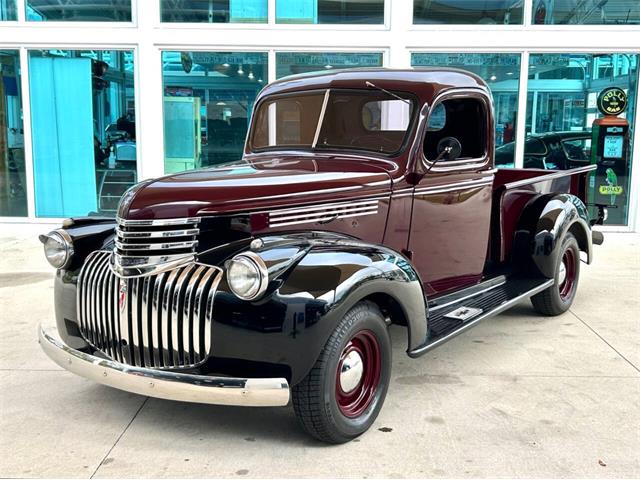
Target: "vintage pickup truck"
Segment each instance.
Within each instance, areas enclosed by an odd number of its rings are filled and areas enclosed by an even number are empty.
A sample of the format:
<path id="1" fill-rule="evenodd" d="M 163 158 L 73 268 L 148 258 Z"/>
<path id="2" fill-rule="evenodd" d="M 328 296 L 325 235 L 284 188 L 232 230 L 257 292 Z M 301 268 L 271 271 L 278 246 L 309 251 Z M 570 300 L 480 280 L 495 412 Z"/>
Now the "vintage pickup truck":
<path id="1" fill-rule="evenodd" d="M 390 381 L 392 359 L 388 327 L 392 324 L 406 327 L 406 353 L 414 359 L 482 321 L 530 297 L 535 310 L 546 316 L 567 311 L 576 296 L 581 261 L 592 262 L 592 244 L 602 242 L 602 235 L 591 227 L 604 221 L 605 208 L 591 221 L 584 203 L 590 166 L 565 172 L 494 168 L 494 120 L 490 90 L 480 78 L 465 71 L 445 69 L 404 70 L 362 69 L 292 77 L 267 85 L 257 99 L 242 161 L 233 164 L 143 181 L 122 196 L 116 219 L 89 217 L 67 219 L 61 228 L 41 237 L 47 258 L 55 268 L 55 311 L 57 328 L 39 328 L 39 340 L 46 354 L 62 367 L 100 383 L 143 395 L 199 403 L 254 406 L 287 406 L 290 400 L 304 429 L 320 440 L 335 443 L 347 442 L 369 429 L 382 407 Z"/>

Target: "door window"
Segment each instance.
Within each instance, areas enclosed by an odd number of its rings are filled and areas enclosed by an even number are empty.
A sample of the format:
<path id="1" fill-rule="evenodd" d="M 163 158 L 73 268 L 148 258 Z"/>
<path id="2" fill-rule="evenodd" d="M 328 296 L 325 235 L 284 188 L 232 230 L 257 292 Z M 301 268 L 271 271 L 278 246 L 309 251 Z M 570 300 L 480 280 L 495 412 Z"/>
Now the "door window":
<path id="1" fill-rule="evenodd" d="M 486 111 L 483 102 L 475 98 L 453 98 L 444 101 L 434 107 L 433 111 L 429 117 L 423 149 L 425 158 L 430 161 L 438 157 L 438 142 L 447 137 L 453 137 L 459 141 L 462 148 L 460 157 L 448 161 L 479 159 L 485 156 L 486 150 Z"/>

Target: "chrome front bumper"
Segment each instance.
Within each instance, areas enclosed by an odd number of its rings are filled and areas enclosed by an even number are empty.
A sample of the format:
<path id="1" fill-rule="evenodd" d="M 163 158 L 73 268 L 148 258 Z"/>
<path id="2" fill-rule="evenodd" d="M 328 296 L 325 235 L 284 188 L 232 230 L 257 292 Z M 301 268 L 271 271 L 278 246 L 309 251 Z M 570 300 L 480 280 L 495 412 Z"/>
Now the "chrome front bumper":
<path id="1" fill-rule="evenodd" d="M 46 354 L 55 362 L 63 368 L 88 379 L 112 387 L 138 394 L 165 399 L 208 404 L 246 406 L 286 406 L 289 401 L 289 388 L 287 380 L 283 378 L 255 378 L 251 379 L 239 378 L 217 377 L 181 373 L 130 366 L 81 352 L 66 345 L 59 337 L 55 328 L 47 329 L 39 326 L 39 343 Z"/>

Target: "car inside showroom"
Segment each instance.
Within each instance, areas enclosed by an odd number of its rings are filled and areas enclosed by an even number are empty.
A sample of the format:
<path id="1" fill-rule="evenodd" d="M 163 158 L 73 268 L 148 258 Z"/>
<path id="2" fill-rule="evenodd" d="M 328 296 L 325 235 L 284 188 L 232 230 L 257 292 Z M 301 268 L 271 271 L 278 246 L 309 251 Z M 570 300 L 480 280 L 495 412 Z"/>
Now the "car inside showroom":
<path id="1" fill-rule="evenodd" d="M 640 2 L 636 0 L 0 0 L 0 412 L 0 477 L 365 478 L 635 478 L 640 476 L 639 438 L 640 410 L 640 128 Z"/>

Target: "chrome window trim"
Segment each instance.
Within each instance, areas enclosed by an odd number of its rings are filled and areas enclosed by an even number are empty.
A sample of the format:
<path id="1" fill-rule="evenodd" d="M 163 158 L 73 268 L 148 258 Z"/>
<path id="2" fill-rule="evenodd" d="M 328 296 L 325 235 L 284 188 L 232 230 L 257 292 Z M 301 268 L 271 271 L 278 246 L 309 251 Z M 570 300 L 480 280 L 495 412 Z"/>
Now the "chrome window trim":
<path id="1" fill-rule="evenodd" d="M 444 101 L 457 98 L 475 98 L 482 102 L 485 109 L 485 118 L 490 119 L 489 113 L 492 100 L 486 96 L 484 90 L 477 88 L 456 88 L 446 91 L 437 96 L 433 101 L 424 120 L 424 125 L 420 133 L 417 137 L 420 141 L 419 160 L 424 168 L 435 173 L 440 172 L 446 172 L 479 169 L 488 165 L 491 158 L 490 152 L 486 150 L 486 145 L 489 141 L 485 141 L 485 151 L 483 156 L 475 158 L 464 159 L 452 161 L 439 162 L 434 165 L 424 154 L 424 143 L 428 130 L 428 125 L 431 114 L 436 106 Z M 487 122 L 485 136 L 492 139 L 495 127 L 492 121 Z"/>

